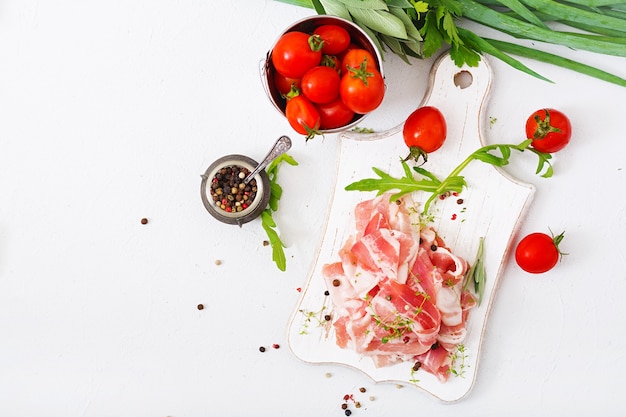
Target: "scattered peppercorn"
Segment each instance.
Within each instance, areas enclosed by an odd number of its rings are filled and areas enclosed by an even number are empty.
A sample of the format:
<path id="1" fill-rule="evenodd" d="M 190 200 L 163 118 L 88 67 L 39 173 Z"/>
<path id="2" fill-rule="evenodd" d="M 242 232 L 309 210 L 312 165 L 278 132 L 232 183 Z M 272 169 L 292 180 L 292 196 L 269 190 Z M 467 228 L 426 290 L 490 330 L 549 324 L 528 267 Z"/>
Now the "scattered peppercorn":
<path id="1" fill-rule="evenodd" d="M 328 314 L 324 316 L 324 320 L 326 321 L 330 321 L 331 319 L 331 315 Z"/>
<path id="2" fill-rule="evenodd" d="M 204 308 L 203 304 L 198 304 L 197 307 L 198 310 L 203 310 Z"/>
<path id="3" fill-rule="evenodd" d="M 347 409 L 346 409 L 344 414 L 347 416 L 350 416 L 352 414 L 351 410 Z"/>
<path id="4" fill-rule="evenodd" d="M 267 246 L 271 243 L 267 240 L 264 240 L 263 242 L 263 246 Z"/>
<path id="5" fill-rule="evenodd" d="M 358 401 L 355 402 L 355 407 L 357 408 L 361 408 L 361 403 Z"/>
<path id="6" fill-rule="evenodd" d="M 464 200 L 462 198 L 458 198 L 456 202 L 460 205 L 463 204 Z"/>
<path id="7" fill-rule="evenodd" d="M 219 265 L 217 266 L 221 265 L 222 261 L 221 263 L 221 260 L 217 259 L 219 260 L 215 260 L 215 265 Z"/>
<path id="8" fill-rule="evenodd" d="M 437 250 L 437 246 L 433 244 L 432 246 L 431 244 L 431 249 L 432 251 L 436 251 Z"/>
<path id="9" fill-rule="evenodd" d="M 144 225 L 148 223 L 148 219 L 146 218 L 142 218 L 141 220 L 141 224 L 145 224 Z"/>
<path id="10" fill-rule="evenodd" d="M 259 346 L 259 351 L 261 352 L 265 352 L 266 350 L 267 349 L 263 346 L 261 346 L 260 348 Z"/>
<path id="11" fill-rule="evenodd" d="M 343 403 L 341 406 L 342 409 L 345 410 L 349 407 L 348 406 L 346 403 Z"/>
<path id="12" fill-rule="evenodd" d="M 324 290 L 324 295 L 327 296 L 331 295 L 330 294 L 330 293 L 327 289 L 325 292 Z"/>
<path id="13" fill-rule="evenodd" d="M 412 368 L 413 371 L 416 372 L 421 368 L 421 361 L 420 363 L 419 361 L 415 363 Z"/>
<path id="14" fill-rule="evenodd" d="M 333 286 L 336 287 L 340 286 L 341 285 L 341 281 L 338 279 L 334 279 L 332 282 Z"/>
<path id="15" fill-rule="evenodd" d="M 360 386 L 359 391 L 362 393 L 366 392 L 366 388 L 365 387 L 361 387 Z"/>
<path id="16" fill-rule="evenodd" d="M 280 347 L 280 345 L 275 343 L 274 345 L 273 343 L 272 347 L 275 349 L 279 349 Z"/>

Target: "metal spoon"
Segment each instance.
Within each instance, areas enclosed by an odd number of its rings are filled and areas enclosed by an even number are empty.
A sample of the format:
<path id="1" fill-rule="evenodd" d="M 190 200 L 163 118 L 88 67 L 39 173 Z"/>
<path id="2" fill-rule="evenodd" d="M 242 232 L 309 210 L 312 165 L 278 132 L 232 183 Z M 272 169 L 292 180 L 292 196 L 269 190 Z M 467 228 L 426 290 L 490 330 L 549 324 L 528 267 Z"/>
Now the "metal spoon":
<path id="1" fill-rule="evenodd" d="M 291 139 L 287 136 L 280 136 L 276 141 L 268 153 L 265 157 L 251 173 L 244 179 L 244 183 L 248 183 L 256 174 L 262 170 L 272 161 L 280 155 L 290 149 L 292 144 Z"/>

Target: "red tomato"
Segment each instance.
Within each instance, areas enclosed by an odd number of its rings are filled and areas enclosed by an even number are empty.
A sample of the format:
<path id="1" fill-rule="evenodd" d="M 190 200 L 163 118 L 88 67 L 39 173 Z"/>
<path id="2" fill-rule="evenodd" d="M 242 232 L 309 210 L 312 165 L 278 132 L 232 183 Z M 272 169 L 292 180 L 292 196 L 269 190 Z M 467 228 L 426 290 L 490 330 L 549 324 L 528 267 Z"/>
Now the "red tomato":
<path id="1" fill-rule="evenodd" d="M 569 143 L 571 136 L 571 125 L 570 121 L 566 115 L 560 111 L 554 109 L 546 108 L 534 112 L 527 120 L 525 127 L 527 138 L 533 140 L 531 146 L 538 151 L 546 153 L 553 153 L 562 149 Z"/>
<path id="2" fill-rule="evenodd" d="M 288 94 L 292 89 L 293 86 L 297 89 L 300 89 L 301 81 L 300 79 L 286 77 L 274 70 L 274 75 L 273 77 L 275 86 L 279 93 L 284 96 Z"/>
<path id="3" fill-rule="evenodd" d="M 563 254 L 558 247 L 564 236 L 564 232 L 555 237 L 542 233 L 530 233 L 519 242 L 515 252 L 515 258 L 518 265 L 525 271 L 531 273 L 543 273 L 548 271 L 554 267 Z"/>
<path id="4" fill-rule="evenodd" d="M 315 103 L 327 103 L 333 100 L 339 96 L 340 77 L 336 70 L 326 66 L 317 66 L 306 72 L 302 78 L 301 87 L 302 93 L 310 100 Z"/>
<path id="5" fill-rule="evenodd" d="M 322 56 L 321 47 L 321 40 L 317 37 L 298 31 L 288 32 L 281 36 L 272 50 L 271 59 L 275 69 L 280 73 L 286 77 L 295 78 L 301 78 L 307 70 L 315 66 L 319 65 Z"/>
<path id="6" fill-rule="evenodd" d="M 342 58 L 341 69 L 342 74 L 347 74 L 350 68 L 359 69 L 364 62 L 367 69 L 371 69 L 378 70 L 378 65 L 376 60 L 373 54 L 366 50 L 361 48 L 350 49 Z"/>
<path id="7" fill-rule="evenodd" d="M 320 128 L 324 129 L 332 129 L 347 126 L 353 119 L 356 114 L 345 105 L 340 97 L 339 97 L 329 103 L 319 104 L 316 106 L 319 112 L 321 120 Z"/>
<path id="8" fill-rule="evenodd" d="M 410 148 L 410 154 L 407 159 L 412 158 L 418 160 L 420 156 L 427 160 L 427 154 L 438 150 L 443 144 L 447 135 L 447 126 L 446 121 L 443 115 L 436 107 L 429 106 L 425 106 L 419 108 L 409 115 L 404 124 L 403 129 L 403 136 L 405 143 Z"/>
<path id="9" fill-rule="evenodd" d="M 320 65 L 326 66 L 331 68 L 341 75 L 341 63 L 339 59 L 335 56 L 333 55 L 323 55 L 322 58 Z"/>
<path id="10" fill-rule="evenodd" d="M 384 80 L 380 72 L 375 69 L 359 70 L 352 69 L 345 74 L 341 79 L 340 88 L 340 96 L 347 107 L 356 113 L 364 114 L 374 110 L 380 105 L 384 98 L 385 88 Z"/>
<path id="11" fill-rule="evenodd" d="M 323 41 L 322 51 L 324 54 L 335 55 L 340 53 L 347 49 L 350 44 L 351 40 L 349 32 L 342 27 L 332 24 L 323 25 L 316 28 L 313 33 L 320 36 Z"/>
<path id="12" fill-rule="evenodd" d="M 294 130 L 299 133 L 305 135 L 307 140 L 312 138 L 320 132 L 318 131 L 321 122 L 319 113 L 315 106 L 307 99 L 303 96 L 299 95 L 288 100 L 287 103 L 285 112 L 287 120 Z"/>

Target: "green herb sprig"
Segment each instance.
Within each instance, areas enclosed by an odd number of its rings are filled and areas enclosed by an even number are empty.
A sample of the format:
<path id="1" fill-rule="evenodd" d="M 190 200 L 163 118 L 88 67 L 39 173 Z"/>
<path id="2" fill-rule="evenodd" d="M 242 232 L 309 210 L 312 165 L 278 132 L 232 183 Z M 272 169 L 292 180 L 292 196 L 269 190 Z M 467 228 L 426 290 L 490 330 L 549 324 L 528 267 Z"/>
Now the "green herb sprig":
<path id="1" fill-rule="evenodd" d="M 515 55 L 558 66 L 625 87 L 626 79 L 591 66 L 533 47 L 529 47 L 513 42 L 491 39 L 464 28 L 463 21 L 471 21 L 487 28 L 491 28 L 519 40 L 534 40 L 578 50 L 584 50 L 606 55 L 626 57 L 626 2 L 622 0 L 278 0 L 286 3 L 314 9 L 317 13 L 338 16 L 352 21 L 364 30 L 373 40 L 382 55 L 388 50 L 410 63 L 408 57 L 427 58 L 449 47 L 451 59 L 459 66 L 477 66 L 483 54 L 489 54 L 518 70 L 543 80 L 552 82 L 511 56 Z"/>
<path id="2" fill-rule="evenodd" d="M 279 167 L 282 162 L 288 163 L 289 165 L 296 166 L 298 165 L 297 161 L 287 153 L 283 153 L 275 159 L 267 166 L 266 171 L 270 180 L 270 197 L 268 207 L 261 214 L 261 218 L 262 226 L 268 236 L 269 242 L 272 248 L 272 259 L 281 271 L 286 271 L 286 257 L 283 248 L 285 247 L 278 234 L 275 229 L 277 225 L 273 218 L 273 213 L 278 210 L 278 204 L 283 192 L 282 187 L 278 184 L 277 179 Z"/>
<path id="3" fill-rule="evenodd" d="M 552 154 L 540 152 L 529 146 L 533 141 L 528 139 L 517 145 L 509 144 L 498 144 L 483 146 L 472 153 L 453 170 L 445 179 L 441 180 L 429 171 L 419 166 L 414 166 L 413 170 L 421 175 L 419 179 L 415 178 L 407 162 L 400 159 L 404 173 L 404 177 L 396 178 L 377 168 L 371 168 L 380 178 L 368 178 L 351 183 L 344 188 L 348 191 L 377 191 L 377 196 L 392 191 L 397 191 L 389 198 L 394 201 L 405 194 L 417 191 L 424 191 L 431 194 L 424 205 L 422 214 L 427 216 L 431 204 L 437 197 L 448 192 L 461 192 L 463 188 L 468 186 L 464 177 L 459 174 L 473 161 L 477 160 L 498 167 L 502 167 L 509 164 L 512 150 L 523 152 L 527 149 L 538 156 L 538 163 L 536 173 L 545 178 L 553 176 L 553 169 L 550 161 Z"/>
<path id="4" fill-rule="evenodd" d="M 478 298 L 477 302 L 479 306 L 481 304 L 484 293 L 486 278 L 486 273 L 484 261 L 484 237 L 479 237 L 479 244 L 474 262 L 466 274 L 466 281 L 464 285 L 464 291 L 468 290 L 471 283 L 473 283 L 474 291 Z"/>

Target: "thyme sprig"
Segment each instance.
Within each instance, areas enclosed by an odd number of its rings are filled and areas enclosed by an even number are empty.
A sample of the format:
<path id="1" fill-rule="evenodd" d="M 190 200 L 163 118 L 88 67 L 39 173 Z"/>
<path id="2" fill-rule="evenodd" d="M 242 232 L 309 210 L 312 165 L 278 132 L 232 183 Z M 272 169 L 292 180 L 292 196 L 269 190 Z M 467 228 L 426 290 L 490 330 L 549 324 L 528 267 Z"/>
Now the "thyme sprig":
<path id="1" fill-rule="evenodd" d="M 540 152 L 530 146 L 533 140 L 527 139 L 517 145 L 511 144 L 494 144 L 481 147 L 472 153 L 455 168 L 451 172 L 447 177 L 441 180 L 431 172 L 420 166 L 414 166 L 413 169 L 421 178 L 415 178 L 407 162 L 401 159 L 404 176 L 400 178 L 394 177 L 377 168 L 371 168 L 379 178 L 367 178 L 351 183 L 344 188 L 348 191 L 377 191 L 377 196 L 392 191 L 396 191 L 389 200 L 395 200 L 405 194 L 417 191 L 432 193 L 425 203 L 423 209 L 423 214 L 427 215 L 431 204 L 437 197 L 448 192 L 461 192 L 467 185 L 465 178 L 460 174 L 471 162 L 477 160 L 498 167 L 502 167 L 509 164 L 512 150 L 523 152 L 527 149 L 538 156 L 538 162 L 536 173 L 545 178 L 553 176 L 553 169 L 550 161 L 552 154 Z"/>
<path id="2" fill-rule="evenodd" d="M 466 370 L 471 366 L 465 363 L 467 358 L 468 360 L 468 355 L 464 344 L 459 344 L 454 352 L 450 352 L 449 355 L 451 359 L 451 363 L 450 368 L 448 372 L 455 376 L 464 378 Z"/>
<path id="3" fill-rule="evenodd" d="M 283 192 L 282 187 L 278 184 L 277 179 L 280 164 L 284 162 L 294 166 L 298 165 L 297 161 L 286 153 L 282 153 L 267 166 L 266 171 L 270 180 L 270 197 L 268 206 L 261 214 L 261 218 L 262 226 L 268 236 L 269 242 L 272 248 L 272 259 L 281 271 L 286 271 L 286 257 L 283 249 L 285 246 L 281 240 L 276 230 L 277 225 L 273 218 L 273 213 L 278 210 L 278 204 Z"/>

